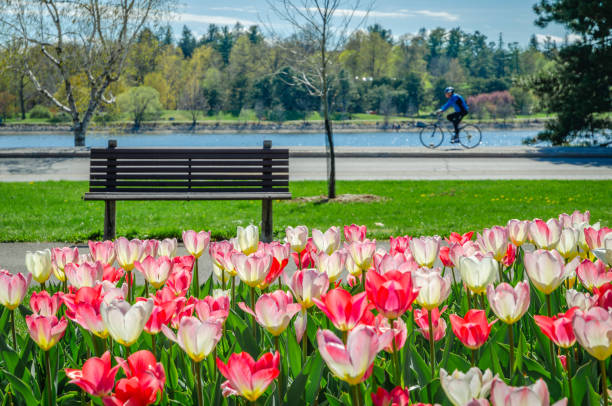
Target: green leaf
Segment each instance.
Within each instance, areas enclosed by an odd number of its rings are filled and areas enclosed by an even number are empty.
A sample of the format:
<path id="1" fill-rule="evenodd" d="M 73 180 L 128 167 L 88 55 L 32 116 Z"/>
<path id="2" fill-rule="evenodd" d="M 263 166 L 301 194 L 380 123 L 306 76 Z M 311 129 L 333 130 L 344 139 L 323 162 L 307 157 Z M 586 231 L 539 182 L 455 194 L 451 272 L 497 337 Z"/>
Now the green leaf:
<path id="1" fill-rule="evenodd" d="M 290 405 L 304 404 L 304 401 L 302 399 L 307 381 L 307 376 L 301 373 L 296 376 L 296 377 L 291 384 L 287 392 L 287 403 Z"/>
<path id="2" fill-rule="evenodd" d="M 601 404 L 601 397 L 599 393 L 593 389 L 593 386 L 592 386 L 590 381 L 587 380 L 588 391 L 588 395 L 589 405 L 592 406 L 600 406 Z"/>
<path id="3" fill-rule="evenodd" d="M 306 400 L 305 398 L 307 404 L 312 404 L 316 398 L 321 388 L 325 387 L 324 386 L 321 380 L 324 369 L 324 363 L 318 351 L 316 354 L 308 358 L 307 363 L 307 371 L 308 379 L 306 387 Z"/>
<path id="4" fill-rule="evenodd" d="M 24 382 L 9 372 L 5 370 L 3 373 L 9 381 L 14 392 L 19 393 L 28 406 L 35 406 L 39 404 L 39 401 L 35 398 L 31 388 Z"/>
<path id="5" fill-rule="evenodd" d="M 301 363 L 302 354 L 300 346 L 297 342 L 295 335 L 288 331 L 288 341 L 287 339 L 288 348 L 289 362 L 292 376 L 297 377 L 300 373 L 302 369 L 302 361 Z M 302 339 L 308 339 L 305 335 Z"/>
<path id="6" fill-rule="evenodd" d="M 587 392 L 588 386 L 587 384 L 591 375 L 592 362 L 590 360 L 588 363 L 581 366 L 576 372 L 572 380 L 572 385 L 574 397 L 574 405 L 581 405 L 585 396 Z"/>

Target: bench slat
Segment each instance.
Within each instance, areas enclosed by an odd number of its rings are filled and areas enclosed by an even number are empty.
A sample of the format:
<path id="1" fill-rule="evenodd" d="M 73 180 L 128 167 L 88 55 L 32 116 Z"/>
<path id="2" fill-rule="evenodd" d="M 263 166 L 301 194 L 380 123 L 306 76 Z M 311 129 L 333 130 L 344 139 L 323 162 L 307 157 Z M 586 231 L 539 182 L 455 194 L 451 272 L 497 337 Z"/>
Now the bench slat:
<path id="1" fill-rule="evenodd" d="M 122 160 L 120 159 L 109 162 L 109 160 L 92 160 L 90 162 L 91 167 L 107 167 L 111 162 L 113 166 L 126 167 L 165 166 L 163 167 L 172 166 L 211 167 L 247 167 L 251 166 L 260 168 L 264 166 L 264 160 L 257 161 L 251 160 L 238 161 L 226 160 L 167 160 L 161 159 L 142 161 L 130 159 L 128 160 Z M 283 159 L 273 159 L 265 161 L 265 165 L 274 167 L 283 166 L 288 166 L 289 162 L 286 157 Z"/>
<path id="2" fill-rule="evenodd" d="M 270 159 L 287 157 L 288 153 L 276 150 L 272 150 L 267 152 L 263 151 L 256 151 L 242 152 L 236 151 L 224 153 L 217 153 L 213 151 L 200 150 L 184 151 L 176 151 L 172 152 L 164 151 L 159 152 L 147 150 L 131 150 L 117 149 L 108 151 L 104 150 L 95 153 L 92 149 L 91 156 L 92 159 L 108 158 L 127 159 L 134 159 L 138 160 L 145 159 L 185 159 L 189 158 L 194 159 Z"/>
<path id="3" fill-rule="evenodd" d="M 139 186 L 160 187 L 170 186 L 177 187 L 181 186 L 188 187 L 220 187 L 229 186 L 233 187 L 242 186 L 248 187 L 281 186 L 287 186 L 287 181 L 263 180 L 256 180 L 252 181 L 246 180 L 239 181 L 231 180 L 207 181 L 163 181 L 153 180 L 149 181 L 143 180 L 135 180 L 131 181 L 127 180 L 121 180 L 117 181 L 109 180 L 90 180 L 90 187 L 98 187 L 115 188 Z"/>
<path id="4" fill-rule="evenodd" d="M 291 198 L 291 194 L 288 190 L 282 189 L 274 191 L 249 190 L 242 188 L 233 190 L 225 190 L 218 192 L 203 192 L 193 191 L 185 193 L 184 189 L 172 190 L 165 189 L 161 191 L 158 189 L 133 189 L 129 192 L 121 192 L 117 193 L 111 192 L 100 192 L 92 191 L 84 194 L 83 200 L 251 200 L 274 199 L 286 200 Z"/>
<path id="5" fill-rule="evenodd" d="M 132 173 L 122 174 L 96 174 L 92 173 L 90 176 L 90 180 L 104 180 L 108 179 L 117 180 L 140 180 L 144 179 L 157 180 L 183 180 L 187 179 L 196 180 L 263 180 L 288 180 L 289 176 L 287 173 L 283 174 L 242 174 L 238 173 L 228 174 L 190 174 L 186 172 L 179 174 L 161 174 L 157 173 L 153 174 L 136 174 Z"/>
<path id="6" fill-rule="evenodd" d="M 263 172 L 263 168 L 203 168 L 171 167 L 161 168 L 145 167 L 141 168 L 137 167 L 121 168 L 91 168 L 89 173 L 104 174 L 122 174 L 135 173 L 156 174 L 171 173 L 175 174 L 180 173 L 184 174 L 193 173 L 215 173 L 224 174 L 257 173 L 261 174 Z M 265 171 L 274 174 L 285 174 L 289 172 L 288 167 L 286 168 L 274 168 L 270 171 Z"/>

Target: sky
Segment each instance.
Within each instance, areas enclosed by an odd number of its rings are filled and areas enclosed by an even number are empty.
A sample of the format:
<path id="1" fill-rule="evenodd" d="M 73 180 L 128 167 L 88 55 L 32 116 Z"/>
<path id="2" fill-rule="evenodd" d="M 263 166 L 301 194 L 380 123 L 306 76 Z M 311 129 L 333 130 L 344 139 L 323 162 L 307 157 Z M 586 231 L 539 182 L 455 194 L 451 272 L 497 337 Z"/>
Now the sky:
<path id="1" fill-rule="evenodd" d="M 429 30 L 439 27 L 447 29 L 458 27 L 467 32 L 479 31 L 487 36 L 490 41 L 497 41 L 500 31 L 503 35 L 504 43 L 517 42 L 522 46 L 526 46 L 532 34 L 536 35 L 541 42 L 548 35 L 554 40 L 561 42 L 566 34 L 564 28 L 558 25 L 550 25 L 543 29 L 535 26 L 534 21 L 537 17 L 532 8 L 535 0 L 377 0 L 366 22 L 366 26 L 377 23 L 392 31 L 394 36 L 398 37 L 404 34 L 413 34 L 422 28 Z M 270 10 L 267 0 L 181 0 L 181 5 L 177 7 L 172 24 L 176 35 L 179 36 L 183 25 L 187 25 L 199 38 L 205 31 L 210 23 L 233 26 L 237 21 L 246 26 L 257 24 L 261 26 L 263 21 L 270 23 L 276 31 L 285 31 L 289 32 L 290 28 Z"/>

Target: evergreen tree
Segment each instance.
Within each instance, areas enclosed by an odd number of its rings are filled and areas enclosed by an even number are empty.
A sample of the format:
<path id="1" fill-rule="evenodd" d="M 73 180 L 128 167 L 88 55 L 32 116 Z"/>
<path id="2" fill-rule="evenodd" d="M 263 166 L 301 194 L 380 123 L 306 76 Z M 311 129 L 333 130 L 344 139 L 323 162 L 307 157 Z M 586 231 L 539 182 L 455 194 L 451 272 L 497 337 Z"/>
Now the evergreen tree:
<path id="1" fill-rule="evenodd" d="M 196 47 L 196 41 L 190 29 L 186 26 L 183 27 L 182 35 L 178 43 L 179 48 L 181 49 L 185 58 L 190 58 L 192 55 Z"/>

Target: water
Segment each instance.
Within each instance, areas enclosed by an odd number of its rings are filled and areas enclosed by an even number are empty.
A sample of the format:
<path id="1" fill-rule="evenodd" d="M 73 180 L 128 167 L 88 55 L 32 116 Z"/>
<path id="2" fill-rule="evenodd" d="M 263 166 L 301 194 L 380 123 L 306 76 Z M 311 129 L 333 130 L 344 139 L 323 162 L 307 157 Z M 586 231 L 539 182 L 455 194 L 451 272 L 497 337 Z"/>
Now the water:
<path id="1" fill-rule="evenodd" d="M 252 147 L 261 146 L 264 140 L 272 140 L 273 145 L 278 147 L 313 146 L 325 146 L 325 135 L 321 133 L 266 134 L 258 133 L 200 134 L 177 132 L 175 133 L 151 134 L 152 133 L 121 134 L 89 133 L 86 138 L 86 147 L 106 147 L 108 139 L 116 139 L 119 147 L 137 147 L 141 146 L 158 147 L 181 147 L 185 146 L 202 147 Z M 337 146 L 368 147 L 416 147 L 421 145 L 418 132 L 362 132 L 358 133 L 334 133 L 334 140 Z M 0 134 L 0 149 L 21 148 L 71 147 L 75 144 L 73 134 L 49 133 L 25 133 L 11 134 Z M 537 130 L 488 130 L 482 132 L 482 146 L 494 147 L 517 146 L 522 145 L 522 140 L 537 135 Z M 446 134 L 445 142 L 441 145 L 448 145 L 450 140 L 450 134 Z"/>

